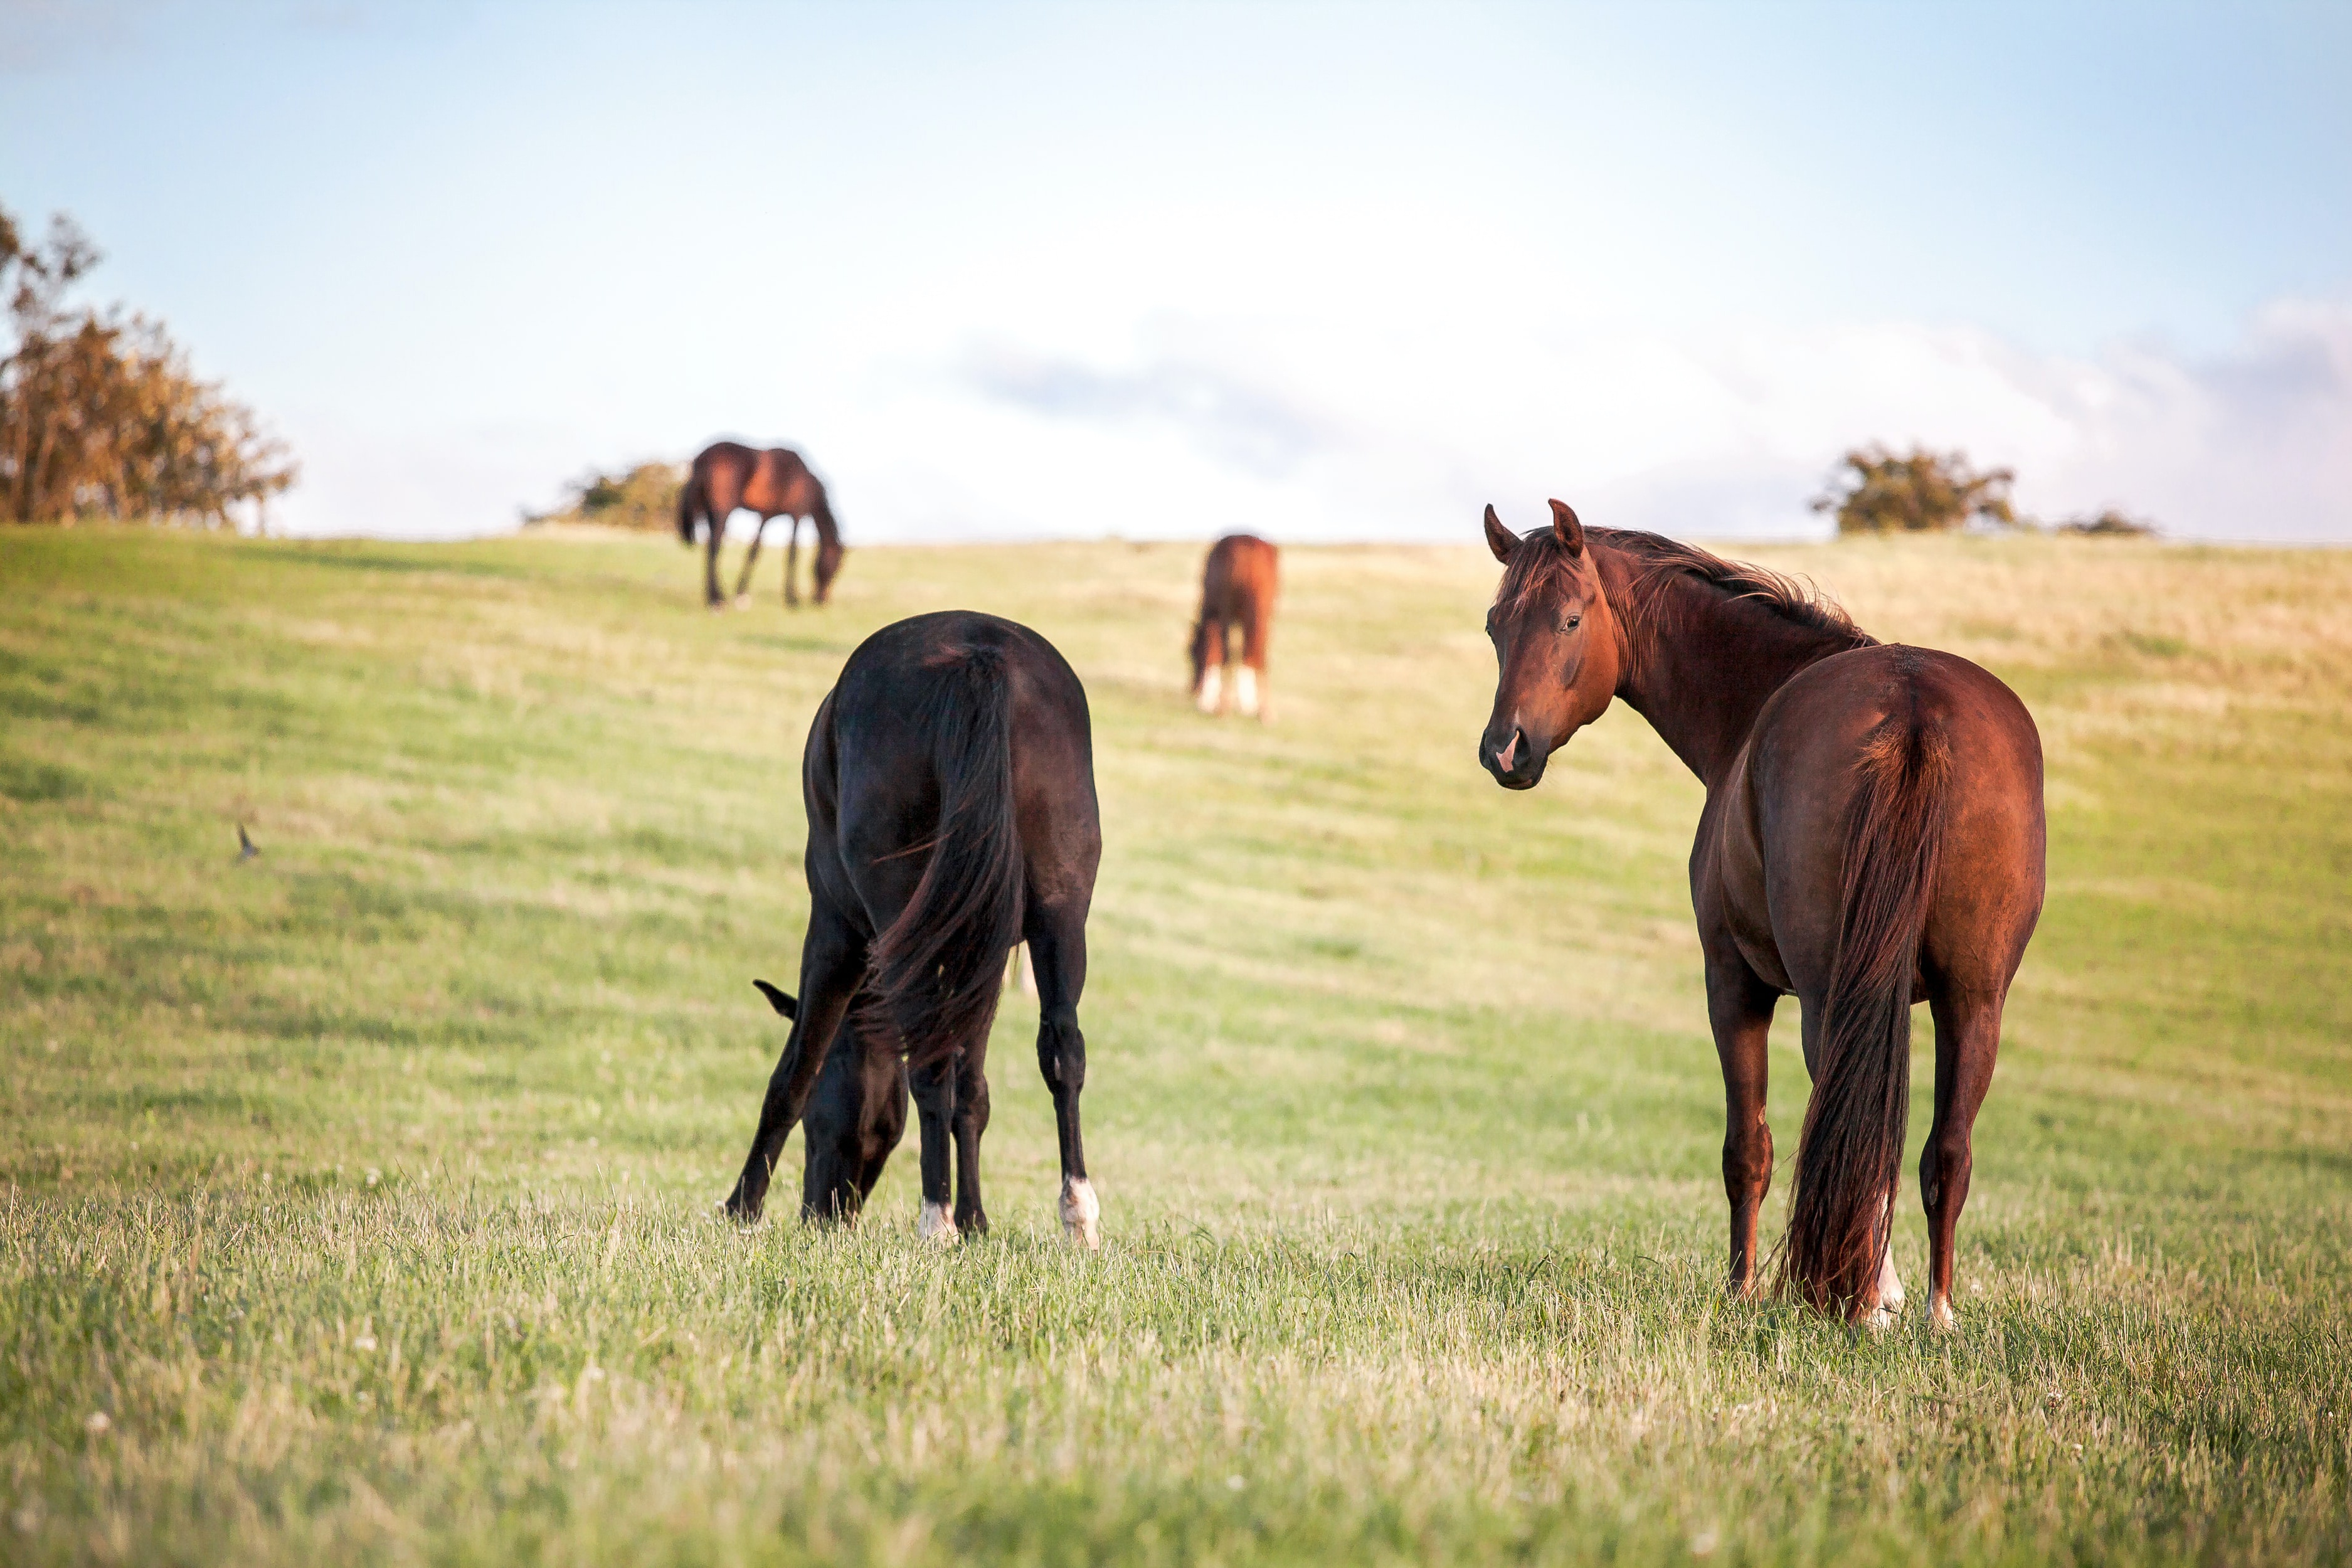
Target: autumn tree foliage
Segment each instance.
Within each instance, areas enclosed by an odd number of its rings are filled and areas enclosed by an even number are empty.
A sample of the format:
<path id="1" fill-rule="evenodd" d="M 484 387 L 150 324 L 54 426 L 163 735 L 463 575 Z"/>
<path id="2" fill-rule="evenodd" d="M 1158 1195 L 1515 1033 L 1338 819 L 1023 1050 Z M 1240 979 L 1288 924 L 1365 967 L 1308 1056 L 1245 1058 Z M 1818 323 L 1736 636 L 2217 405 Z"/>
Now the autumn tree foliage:
<path id="1" fill-rule="evenodd" d="M 2009 495 L 2015 475 L 2007 468 L 1976 471 L 1962 452 L 1936 453 L 1919 446 L 1900 456 L 1880 445 L 1848 451 L 1827 491 L 1811 502 L 1813 510 L 1834 513 L 1841 534 L 1957 531 L 1976 520 L 2008 528 L 2019 525 Z"/>
<path id="2" fill-rule="evenodd" d="M 0 366 L 0 517 L 21 523 L 92 517 L 218 524 L 234 504 L 281 493 L 299 472 L 281 444 L 263 434 L 252 412 L 226 396 L 218 384 L 199 381 L 160 322 L 121 308 L 72 307 L 66 295 L 102 258 L 87 236 L 63 215 L 53 218 L 45 244 L 27 243 L 11 216 L 0 209 L 0 281 L 13 333 Z"/>
<path id="3" fill-rule="evenodd" d="M 567 504 L 548 514 L 525 513 L 525 524 L 587 522 L 612 527 L 658 531 L 675 531 L 678 494 L 687 474 L 684 466 L 662 462 L 643 462 L 623 472 L 608 473 L 595 468 L 566 486 Z"/>

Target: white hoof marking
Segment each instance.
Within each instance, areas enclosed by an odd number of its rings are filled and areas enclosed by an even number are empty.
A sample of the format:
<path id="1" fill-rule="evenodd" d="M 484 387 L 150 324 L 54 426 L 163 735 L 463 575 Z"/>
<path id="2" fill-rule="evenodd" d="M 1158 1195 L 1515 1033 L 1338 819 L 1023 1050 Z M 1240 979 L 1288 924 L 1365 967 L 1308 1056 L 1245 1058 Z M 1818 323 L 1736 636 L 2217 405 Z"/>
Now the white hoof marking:
<path id="1" fill-rule="evenodd" d="M 1891 1237 L 1884 1258 L 1877 1283 L 1877 1294 L 1880 1307 L 1891 1312 L 1900 1312 L 1908 1298 L 1893 1261 Z M 1883 1219 L 1891 1215 L 1893 1198 L 1891 1194 L 1881 1208 Z"/>
<path id="2" fill-rule="evenodd" d="M 919 1237 L 924 1241 L 943 1247 L 955 1245 L 960 1239 L 960 1234 L 946 1205 L 924 1203 L 919 1222 Z"/>
<path id="3" fill-rule="evenodd" d="M 1934 1329 L 1943 1331 L 1951 1331 L 1957 1329 L 1957 1320 L 1955 1312 L 1948 1300 L 1938 1300 L 1931 1302 L 1928 1316 L 1929 1323 Z"/>
<path id="4" fill-rule="evenodd" d="M 1068 1240 L 1088 1251 L 1099 1247 L 1099 1204 L 1089 1181 L 1084 1179 L 1066 1180 L 1060 1198 L 1060 1215 Z"/>
<path id="5" fill-rule="evenodd" d="M 1251 666 L 1244 665 L 1234 672 L 1234 688 L 1236 705 L 1241 715 L 1244 717 L 1255 717 L 1260 710 L 1255 671 Z"/>
<path id="6" fill-rule="evenodd" d="M 1863 1326 L 1874 1334 L 1882 1334 L 1889 1331 L 1895 1324 L 1895 1317 L 1894 1312 L 1882 1306 L 1872 1310 L 1863 1321 Z"/>
<path id="7" fill-rule="evenodd" d="M 1196 702 L 1201 712 L 1213 715 L 1221 710 L 1223 667 L 1212 665 L 1204 669 Z"/>

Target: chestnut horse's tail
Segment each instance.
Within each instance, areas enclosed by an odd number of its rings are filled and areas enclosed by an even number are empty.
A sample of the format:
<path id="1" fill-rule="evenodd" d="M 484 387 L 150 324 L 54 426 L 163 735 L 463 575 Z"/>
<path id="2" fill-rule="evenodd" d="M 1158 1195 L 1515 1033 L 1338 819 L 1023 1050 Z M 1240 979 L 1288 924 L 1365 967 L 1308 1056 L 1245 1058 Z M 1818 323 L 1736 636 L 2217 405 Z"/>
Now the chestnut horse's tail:
<path id="1" fill-rule="evenodd" d="M 1950 744 L 1940 725 L 1916 712 L 1891 714 L 1864 742 L 1859 763 L 1860 784 L 1846 822 L 1840 934 L 1818 1038 L 1815 1082 L 1802 1127 L 1782 1268 L 1783 1278 L 1814 1308 L 1853 1314 L 1870 1299 L 1885 1255 L 1907 1127 L 1910 1010 L 1920 943 L 1939 861 L 1949 791 Z"/>
<path id="2" fill-rule="evenodd" d="M 1013 805 L 1011 680 L 1003 647 L 973 644 L 952 650 L 934 663 L 926 726 L 932 737 L 940 793 L 940 825 L 930 839 L 913 847 L 930 858 L 904 910 L 872 942 L 868 978 L 878 1007 L 900 1037 L 910 1067 L 922 1067 L 984 1040 L 996 1011 L 1007 952 L 1020 941 L 1024 910 L 1025 865 Z"/>

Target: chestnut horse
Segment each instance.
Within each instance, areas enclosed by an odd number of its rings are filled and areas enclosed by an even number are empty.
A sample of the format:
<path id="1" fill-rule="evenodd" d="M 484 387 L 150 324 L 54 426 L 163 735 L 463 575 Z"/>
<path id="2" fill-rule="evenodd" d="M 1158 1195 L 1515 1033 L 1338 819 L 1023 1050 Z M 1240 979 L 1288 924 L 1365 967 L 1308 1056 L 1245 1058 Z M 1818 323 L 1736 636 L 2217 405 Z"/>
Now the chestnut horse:
<path id="1" fill-rule="evenodd" d="M 1884 1327 L 1904 1300 L 1888 1247 L 1906 1129 L 1911 1005 L 1927 1001 L 1936 1032 L 1934 1117 L 1919 1167 L 1929 1232 L 1930 1321 L 1951 1327 L 1955 1230 L 1970 1185 L 1972 1127 L 1993 1072 L 2005 996 L 2039 916 L 2045 882 L 2045 834 L 2041 745 L 2031 715 L 2006 685 L 1967 659 L 1933 650 L 1880 644 L 1792 580 L 1647 533 L 1582 528 L 1572 510 L 1555 500 L 1553 527 L 1517 537 L 1486 508 L 1485 535 L 1506 571 L 1486 623 L 1501 673 L 1479 760 L 1504 788 L 1532 789 L 1554 750 L 1622 697 L 1706 786 L 1689 870 L 1713 1029 L 1726 1081 L 1728 1127 L 1722 1162 L 1731 1212 L 1729 1287 L 1743 1295 L 1756 1288 L 1758 1213 L 1771 1179 L 1772 1141 L 1766 1120 L 1767 1036 L 1779 996 L 1797 994 L 1812 1092 L 1802 1124 L 1781 1275 L 1811 1305 Z"/>
<path id="2" fill-rule="evenodd" d="M 984 1058 L 1010 949 L 1027 941 L 1040 994 L 1039 1066 L 1054 1099 L 1061 1159 L 1060 1219 L 1074 1242 L 1097 1246 L 1099 1208 L 1084 1162 L 1079 1113 L 1087 1053 L 1076 1014 L 1087 969 L 1085 927 L 1101 848 L 1087 705 L 1081 682 L 1053 646 L 1029 628 L 981 613 L 940 612 L 903 620 L 875 634 L 853 653 L 814 721 L 803 763 L 811 916 L 801 955 L 800 993 L 790 1037 L 767 1088 L 756 1133 L 725 1211 L 746 1222 L 760 1216 L 773 1166 L 843 1035 L 861 1043 L 857 1078 L 874 1082 L 877 1041 L 884 1067 L 903 1055 L 920 1128 L 923 1236 L 943 1241 L 988 1227 L 979 1185 L 978 1145 L 990 1116 Z M 819 1188 L 814 1149 L 803 1204 L 819 1215 L 850 1186 L 861 1199 L 881 1163 L 866 1155 L 869 1095 L 845 1121 L 857 1149 Z M 952 1217 L 949 1213 L 950 1134 L 955 1164 Z"/>
<path id="3" fill-rule="evenodd" d="M 760 520 L 738 583 L 736 600 L 746 599 L 767 523 L 772 517 L 784 516 L 790 529 L 782 599 L 787 605 L 798 605 L 796 580 L 799 522 L 805 517 L 813 521 L 816 535 L 814 579 L 814 600 L 824 605 L 845 552 L 824 489 L 796 453 L 781 447 L 759 451 L 729 440 L 711 444 L 696 457 L 677 503 L 677 526 L 682 542 L 692 546 L 698 521 L 707 524 L 706 603 L 712 609 L 724 607 L 718 565 L 728 521 L 738 508 L 753 510 Z"/>
<path id="4" fill-rule="evenodd" d="M 1233 662 L 1231 637 L 1237 631 L 1243 639 L 1242 662 L 1234 671 L 1230 692 L 1242 715 L 1271 721 L 1271 705 L 1266 685 L 1266 658 L 1271 622 L 1278 591 L 1278 550 L 1272 543 L 1250 534 L 1233 534 L 1216 541 L 1204 563 L 1201 609 L 1191 637 L 1192 689 L 1201 712 L 1213 714 L 1224 711 L 1224 668 Z"/>

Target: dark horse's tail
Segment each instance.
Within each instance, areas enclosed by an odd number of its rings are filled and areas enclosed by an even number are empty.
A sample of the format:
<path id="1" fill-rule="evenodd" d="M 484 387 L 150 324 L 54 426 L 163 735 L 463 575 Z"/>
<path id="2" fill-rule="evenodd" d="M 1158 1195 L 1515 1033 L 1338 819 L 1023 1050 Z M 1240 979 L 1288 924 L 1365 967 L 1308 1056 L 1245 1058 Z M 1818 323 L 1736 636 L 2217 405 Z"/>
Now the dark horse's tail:
<path id="1" fill-rule="evenodd" d="M 1907 1124 L 1910 1009 L 1923 928 L 1939 862 L 1948 794 L 1951 748 L 1940 725 L 1918 713 L 1892 713 L 1864 742 L 1860 764 L 1861 784 L 1846 824 L 1841 931 L 1819 1037 L 1815 1082 L 1801 1131 L 1782 1275 L 1815 1308 L 1854 1315 L 1871 1297 L 1885 1255 Z"/>
<path id="2" fill-rule="evenodd" d="M 938 831 L 916 850 L 929 849 L 929 860 L 903 912 L 872 942 L 868 980 L 877 1005 L 899 1036 L 911 1067 L 922 1067 L 984 1040 L 996 1011 L 1007 952 L 1021 940 L 1026 870 L 1013 806 L 1011 677 L 1003 647 L 970 644 L 935 658 L 925 724 L 931 736 L 941 795 Z"/>
<path id="3" fill-rule="evenodd" d="M 702 508 L 701 477 L 698 467 L 680 487 L 677 510 L 677 524 L 681 542 L 690 547 L 695 542 L 695 528 L 698 516 Z"/>

